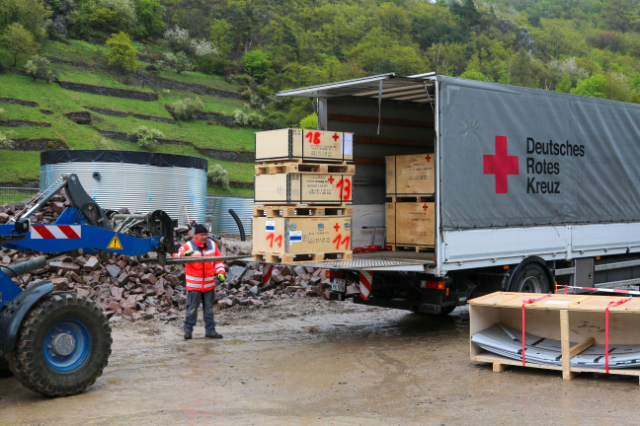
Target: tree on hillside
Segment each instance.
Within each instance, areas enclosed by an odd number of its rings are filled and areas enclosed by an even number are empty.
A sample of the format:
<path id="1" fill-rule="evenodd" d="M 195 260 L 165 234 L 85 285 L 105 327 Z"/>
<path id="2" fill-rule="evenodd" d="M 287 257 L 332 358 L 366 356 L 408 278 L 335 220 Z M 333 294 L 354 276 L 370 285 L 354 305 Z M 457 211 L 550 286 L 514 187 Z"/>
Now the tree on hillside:
<path id="1" fill-rule="evenodd" d="M 8 26 L 0 38 L 0 43 L 7 49 L 14 59 L 13 67 L 16 66 L 19 55 L 23 54 L 28 55 L 32 55 L 36 53 L 38 49 L 37 43 L 35 41 L 34 36 L 19 23 L 13 23 Z"/>
<path id="2" fill-rule="evenodd" d="M 185 71 L 193 71 L 193 65 L 187 55 L 183 52 L 178 52 L 175 56 L 175 61 L 173 65 L 175 70 L 177 74 L 179 74 Z"/>
<path id="3" fill-rule="evenodd" d="M 163 20 L 163 16 L 166 9 L 161 0 L 134 0 L 139 26 L 137 33 L 143 37 L 148 37 L 162 34 L 165 29 L 166 25 Z"/>
<path id="4" fill-rule="evenodd" d="M 120 33 L 111 35 L 113 36 L 107 40 L 106 45 L 109 49 L 106 55 L 110 65 L 114 65 L 119 67 L 126 71 L 134 72 L 138 69 L 137 52 L 128 35 L 121 31 Z"/>
<path id="5" fill-rule="evenodd" d="M 0 32 L 3 32 L 10 25 L 14 23 L 18 23 L 31 33 L 36 40 L 41 41 L 45 35 L 44 24 L 48 14 L 43 0 L 0 0 Z"/>

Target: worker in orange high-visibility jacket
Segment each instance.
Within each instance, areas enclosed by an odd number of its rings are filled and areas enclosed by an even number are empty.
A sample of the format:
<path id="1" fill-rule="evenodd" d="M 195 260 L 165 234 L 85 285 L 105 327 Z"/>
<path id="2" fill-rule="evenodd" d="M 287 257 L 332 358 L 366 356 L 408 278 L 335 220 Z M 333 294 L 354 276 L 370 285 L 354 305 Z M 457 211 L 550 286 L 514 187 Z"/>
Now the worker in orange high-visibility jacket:
<path id="1" fill-rule="evenodd" d="M 184 326 L 184 339 L 191 339 L 193 328 L 197 320 L 198 304 L 203 303 L 203 314 L 205 325 L 205 337 L 217 339 L 224 337 L 216 332 L 213 310 L 213 306 L 215 299 L 216 278 L 221 282 L 227 280 L 223 261 L 207 261 L 199 263 L 189 263 L 185 264 L 187 299 L 187 311 Z M 181 246 L 175 257 L 185 257 L 222 256 L 216 244 L 208 238 L 208 231 L 205 226 L 198 224 L 195 229 L 194 238 Z"/>

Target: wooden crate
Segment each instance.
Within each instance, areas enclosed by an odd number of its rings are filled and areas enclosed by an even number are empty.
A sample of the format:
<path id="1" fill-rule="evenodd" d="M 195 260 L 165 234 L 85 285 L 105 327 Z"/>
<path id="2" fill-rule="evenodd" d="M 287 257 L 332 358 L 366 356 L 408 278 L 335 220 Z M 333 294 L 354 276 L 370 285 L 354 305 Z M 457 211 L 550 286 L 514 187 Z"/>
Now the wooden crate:
<path id="1" fill-rule="evenodd" d="M 426 203 L 386 203 L 387 244 L 392 246 L 396 250 L 400 248 L 412 247 L 419 251 L 420 248 L 429 247 L 433 247 L 435 243 L 435 203 L 430 202 Z"/>
<path id="2" fill-rule="evenodd" d="M 310 254 L 333 253 L 351 253 L 351 217 L 331 217 L 313 216 L 307 217 L 281 218 L 253 217 L 253 254 Z"/>
<path id="3" fill-rule="evenodd" d="M 386 156 L 386 190 L 387 196 L 418 195 L 427 195 L 435 193 L 435 183 L 434 154 L 418 154 L 414 155 L 392 156 Z"/>
<path id="4" fill-rule="evenodd" d="M 341 162 L 353 160 L 353 133 L 295 129 L 288 128 L 255 133 L 255 140 L 256 162 L 290 159 L 298 159 L 310 161 L 336 161 Z"/>
<path id="5" fill-rule="evenodd" d="M 260 204 L 287 204 L 296 203 L 309 204 L 313 203 L 330 204 L 349 204 L 352 200 L 352 175 L 308 173 L 281 173 L 279 174 L 265 174 L 255 176 L 255 203 Z"/>
<path id="6" fill-rule="evenodd" d="M 556 294 L 526 306 L 526 332 L 537 336 L 561 341 L 563 366 L 550 366 L 531 363 L 525 363 L 525 367 L 562 371 L 564 380 L 570 380 L 580 372 L 606 373 L 605 369 L 583 368 L 571 367 L 569 359 L 594 344 L 604 344 L 605 334 L 605 310 L 609 302 L 626 298 L 583 295 L 568 295 Z M 542 294 L 497 292 L 469 301 L 470 335 L 487 329 L 497 324 L 501 324 L 522 331 L 522 304 L 524 300 L 542 297 Z M 609 345 L 640 344 L 640 299 L 634 299 L 622 305 L 610 309 L 610 328 Z M 492 363 L 494 372 L 500 372 L 509 366 L 521 366 L 523 362 L 485 351 L 471 342 L 470 347 L 471 361 Z M 631 369 L 610 369 L 610 374 L 640 376 L 640 367 Z M 578 343 L 571 348 L 571 342 Z"/>

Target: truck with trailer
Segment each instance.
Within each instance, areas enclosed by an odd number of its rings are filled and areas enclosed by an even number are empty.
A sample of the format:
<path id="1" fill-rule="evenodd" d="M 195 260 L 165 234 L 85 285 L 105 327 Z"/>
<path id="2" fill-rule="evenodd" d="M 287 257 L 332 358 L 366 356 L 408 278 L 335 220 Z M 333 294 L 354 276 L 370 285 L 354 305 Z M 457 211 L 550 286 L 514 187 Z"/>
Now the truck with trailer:
<path id="1" fill-rule="evenodd" d="M 311 98 L 318 115 L 318 129 L 353 133 L 353 155 L 357 168 L 353 181 L 353 242 L 374 240 L 384 224 L 385 182 L 385 156 L 424 154 L 433 158 L 435 172 L 433 202 L 435 207 L 434 238 L 431 251 L 379 251 L 354 254 L 352 259 L 312 262 L 307 265 L 327 268 L 332 279 L 332 299 L 344 300 L 346 280 L 358 282 L 359 294 L 353 295 L 354 302 L 431 314 L 447 314 L 469 299 L 496 291 L 548 293 L 563 285 L 608 288 L 630 287 L 640 283 L 640 105 L 444 76 L 431 73 L 399 78 L 391 73 L 279 92 L 278 96 Z"/>

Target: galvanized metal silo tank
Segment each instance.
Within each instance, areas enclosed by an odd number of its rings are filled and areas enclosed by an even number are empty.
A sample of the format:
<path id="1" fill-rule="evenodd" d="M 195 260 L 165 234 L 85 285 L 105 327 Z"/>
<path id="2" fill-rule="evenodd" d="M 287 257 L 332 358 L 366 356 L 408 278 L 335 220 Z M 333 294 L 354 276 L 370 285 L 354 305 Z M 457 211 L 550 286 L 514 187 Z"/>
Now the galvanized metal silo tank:
<path id="1" fill-rule="evenodd" d="M 64 174 L 73 173 L 77 174 L 85 190 L 102 208 L 115 210 L 125 208 L 132 212 L 146 213 L 157 210 L 163 210 L 173 219 L 177 219 L 181 225 L 189 220 L 204 224 L 206 220 L 207 161 L 200 158 L 178 155 L 143 152 L 95 150 L 58 150 L 42 152 L 40 170 L 40 191 L 44 190 Z"/>
<path id="2" fill-rule="evenodd" d="M 224 235 L 239 235 L 239 229 L 233 217 L 228 213 L 230 208 L 235 211 L 244 227 L 245 235 L 252 235 L 252 221 L 254 202 L 253 198 L 209 196 L 209 207 L 211 211 L 211 232 Z"/>

